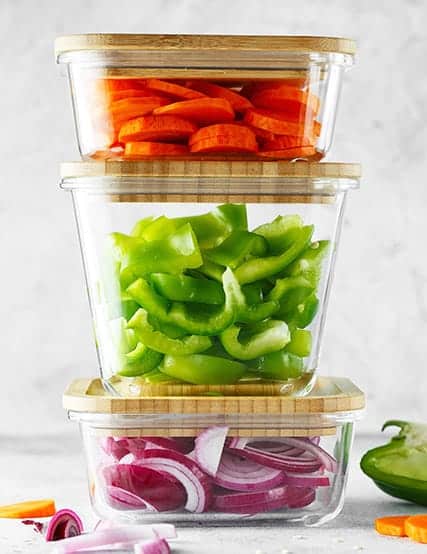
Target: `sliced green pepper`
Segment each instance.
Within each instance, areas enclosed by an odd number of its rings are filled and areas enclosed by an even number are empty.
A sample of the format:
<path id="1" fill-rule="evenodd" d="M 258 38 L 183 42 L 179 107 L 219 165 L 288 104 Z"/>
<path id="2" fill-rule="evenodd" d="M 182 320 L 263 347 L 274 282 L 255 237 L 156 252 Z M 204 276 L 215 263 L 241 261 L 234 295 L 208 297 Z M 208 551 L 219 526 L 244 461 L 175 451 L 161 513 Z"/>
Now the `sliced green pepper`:
<path id="1" fill-rule="evenodd" d="M 188 334 L 186 331 L 176 325 L 162 321 L 149 314 L 148 316 L 148 320 L 150 324 L 156 330 L 161 332 L 171 338 L 181 338 Z"/>
<path id="2" fill-rule="evenodd" d="M 174 301 L 193 302 L 209 304 L 223 304 L 225 300 L 225 296 L 222 286 L 218 283 L 214 281 L 206 279 L 199 279 L 184 275 L 172 275 L 164 273 L 152 273 L 151 280 L 157 292 L 169 300 Z"/>
<path id="3" fill-rule="evenodd" d="M 296 277 L 289 277 L 281 279 L 277 279 L 274 287 L 266 297 L 269 301 L 273 300 L 280 304 L 279 316 L 281 317 L 293 311 L 307 299 L 314 292 L 314 287 L 303 277 L 300 276 Z"/>
<path id="4" fill-rule="evenodd" d="M 203 263 L 197 240 L 190 225 L 186 223 L 172 234 L 162 240 L 154 240 L 149 242 L 137 237 L 133 237 L 119 233 L 112 233 L 111 238 L 115 246 L 122 265 L 122 269 L 126 268 L 135 275 L 142 276 L 154 272 L 182 273 L 186 268 L 197 268 Z"/>
<path id="5" fill-rule="evenodd" d="M 153 328 L 148 321 L 148 313 L 141 307 L 128 323 L 128 328 L 133 329 L 139 341 L 146 345 L 153 350 L 166 354 L 177 355 L 186 355 L 201 352 L 208 349 L 212 344 L 210 339 L 205 336 L 194 336 L 196 335 L 187 336 L 181 339 L 174 339 Z"/>
<path id="6" fill-rule="evenodd" d="M 134 226 L 131 232 L 131 236 L 143 238 L 143 231 L 154 221 L 154 217 L 153 216 L 149 216 L 147 217 L 142 219 L 137 222 Z"/>
<path id="7" fill-rule="evenodd" d="M 282 253 L 276 256 L 263 257 L 249 260 L 245 262 L 236 269 L 236 277 L 241 284 L 249 283 L 276 275 L 297 258 L 300 253 L 306 248 L 310 241 L 314 228 L 313 226 L 305 226 L 300 228 L 291 229 L 288 234 L 292 236 L 291 245 Z"/>
<path id="8" fill-rule="evenodd" d="M 177 378 L 190 383 L 199 384 L 223 385 L 236 383 L 242 377 L 246 370 L 246 366 L 238 362 L 218 357 L 202 354 L 196 354 L 188 356 L 166 356 L 159 369 L 170 377 Z"/>
<path id="9" fill-rule="evenodd" d="M 283 321 L 269 320 L 244 329 L 234 325 L 231 326 L 221 333 L 220 338 L 222 344 L 225 350 L 233 357 L 242 360 L 251 360 L 269 353 L 283 349 L 290 340 L 290 333 L 288 327 Z"/>
<path id="10" fill-rule="evenodd" d="M 140 343 L 139 342 L 135 349 L 125 355 L 126 361 L 127 362 L 117 373 L 122 376 L 133 377 L 141 375 L 147 372 L 151 371 L 159 365 L 163 357 L 163 354 L 159 353 Z"/>
<path id="11" fill-rule="evenodd" d="M 277 216 L 272 222 L 264 224 L 255 229 L 253 232 L 264 237 L 268 243 L 270 254 L 277 254 L 282 252 L 290 246 L 289 241 L 289 230 L 297 228 L 302 228 L 303 222 L 299 215 L 289 215 L 287 216 Z"/>
<path id="12" fill-rule="evenodd" d="M 407 500 L 427 507 L 427 425 L 420 424 L 397 420 L 389 420 L 383 426 L 383 430 L 390 426 L 396 426 L 400 428 L 399 434 L 391 439 L 390 443 L 370 450 L 363 456 L 360 465 L 365 474 L 372 478 L 378 487 L 391 496 Z"/>
<path id="13" fill-rule="evenodd" d="M 156 369 L 143 375 L 145 382 L 149 384 L 177 384 L 182 383 L 182 381 L 174 379 L 162 372 Z"/>
<path id="14" fill-rule="evenodd" d="M 242 286 L 241 288 L 246 300 L 247 305 L 260 304 L 263 300 L 263 291 L 262 282 L 255 282 Z"/>
<path id="15" fill-rule="evenodd" d="M 262 321 L 270 317 L 279 310 L 280 306 L 279 302 L 273 301 L 269 301 L 261 303 L 250 305 L 240 310 L 236 320 L 241 323 L 254 323 Z"/>
<path id="16" fill-rule="evenodd" d="M 219 265 L 234 269 L 237 267 L 250 256 L 258 257 L 263 256 L 267 253 L 268 247 L 267 241 L 261 236 L 251 232 L 238 230 L 232 233 L 220 244 L 215 248 L 204 251 L 204 258 Z"/>
<path id="17" fill-rule="evenodd" d="M 270 353 L 265 355 L 250 362 L 251 369 L 264 379 L 279 380 L 285 380 L 300 377 L 304 368 L 303 360 L 300 357 L 283 350 Z"/>
<path id="18" fill-rule="evenodd" d="M 204 260 L 203 264 L 196 270 L 204 275 L 221 283 L 222 282 L 222 278 L 224 271 L 224 267 L 214 263 L 208 260 Z"/>
<path id="19" fill-rule="evenodd" d="M 310 331 L 301 329 L 295 329 L 291 331 L 291 340 L 286 347 L 285 350 L 290 353 L 303 358 L 309 356 L 311 352 L 312 344 L 312 336 Z"/>
<path id="20" fill-rule="evenodd" d="M 289 325 L 303 329 L 309 325 L 313 320 L 317 313 L 319 305 L 319 300 L 315 294 L 311 294 L 303 303 L 297 305 L 296 308 L 286 313 L 281 312 L 281 315 L 285 321 L 287 321 Z"/>
<path id="21" fill-rule="evenodd" d="M 291 264 L 283 272 L 284 276 L 289 276 L 293 277 L 297 276 L 301 276 L 308 280 L 315 288 L 319 283 L 322 271 L 322 261 L 328 252 L 330 245 L 330 241 L 326 240 L 322 240 L 313 243 Z"/>

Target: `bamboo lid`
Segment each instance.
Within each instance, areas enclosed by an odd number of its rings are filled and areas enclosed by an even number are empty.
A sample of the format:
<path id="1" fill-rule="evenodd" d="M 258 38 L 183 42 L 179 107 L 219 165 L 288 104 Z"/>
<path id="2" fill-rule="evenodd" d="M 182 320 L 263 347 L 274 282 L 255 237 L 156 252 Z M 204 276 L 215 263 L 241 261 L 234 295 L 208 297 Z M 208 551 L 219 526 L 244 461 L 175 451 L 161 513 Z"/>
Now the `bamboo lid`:
<path id="1" fill-rule="evenodd" d="M 137 162 L 115 161 L 91 162 L 66 162 L 61 164 L 61 178 L 65 180 L 83 177 L 219 177 L 233 178 L 238 177 L 282 178 L 327 179 L 349 179 L 358 180 L 361 175 L 361 166 L 357 163 L 339 163 L 329 162 L 321 163 L 299 162 L 263 161 L 206 161 L 159 160 L 155 161 L 141 161 Z"/>
<path id="2" fill-rule="evenodd" d="M 311 393 L 305 397 L 275 396 L 162 396 L 149 395 L 148 386 L 145 397 L 115 397 L 108 394 L 105 390 L 100 379 L 77 379 L 68 386 L 63 396 L 63 407 L 69 411 L 102 414 L 129 414 L 137 415 L 150 414 L 221 415 L 234 414 L 243 415 L 264 414 L 280 416 L 289 415 L 332 414 L 362 410 L 365 406 L 365 397 L 363 392 L 347 378 L 319 377 Z"/>
<path id="3" fill-rule="evenodd" d="M 223 51 L 236 52 L 273 52 L 336 53 L 354 55 L 356 51 L 356 44 L 352 39 L 337 37 L 307 36 L 277 36 L 221 35 L 173 35 L 141 34 L 94 34 L 69 35 L 58 37 L 55 42 L 55 53 L 57 57 L 67 52 L 86 51 L 155 51 L 172 52 L 176 51 L 195 52 Z"/>

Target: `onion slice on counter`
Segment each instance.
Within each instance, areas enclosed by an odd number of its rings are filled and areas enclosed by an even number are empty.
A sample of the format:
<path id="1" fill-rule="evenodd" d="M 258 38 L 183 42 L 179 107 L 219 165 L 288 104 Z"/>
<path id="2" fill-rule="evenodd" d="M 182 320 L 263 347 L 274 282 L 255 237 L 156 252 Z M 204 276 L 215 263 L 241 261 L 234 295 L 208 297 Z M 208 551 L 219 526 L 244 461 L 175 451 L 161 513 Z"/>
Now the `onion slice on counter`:
<path id="1" fill-rule="evenodd" d="M 22 523 L 26 525 L 32 525 L 34 530 L 43 535 L 46 541 L 55 541 L 80 535 L 83 531 L 83 524 L 79 516 L 72 509 L 60 509 L 55 515 L 51 517 L 48 523 L 44 523 L 32 520 L 23 520 Z"/>
<path id="2" fill-rule="evenodd" d="M 225 442 L 228 432 L 228 426 L 215 426 L 208 428 L 199 434 L 195 441 L 195 459 L 203 470 L 208 474 L 214 477 L 216 476 L 223 452 Z"/>
<path id="3" fill-rule="evenodd" d="M 183 454 L 176 451 L 164 449 L 150 449 L 145 451 L 143 463 L 144 467 L 153 469 L 172 476 L 179 481 L 186 491 L 187 495 L 187 499 L 185 507 L 189 512 L 200 513 L 206 511 L 210 506 L 212 498 L 212 493 L 211 489 L 212 485 L 210 477 L 202 470 L 198 464 L 188 457 Z"/>
<path id="4" fill-rule="evenodd" d="M 284 482 L 284 473 L 279 470 L 268 468 L 250 460 L 225 452 L 222 457 L 216 476 L 214 480 L 216 484 L 226 489 L 237 491 L 254 491 L 267 490 L 278 486 Z"/>
<path id="5" fill-rule="evenodd" d="M 170 554 L 170 550 L 168 542 L 164 539 L 156 539 L 136 544 L 134 547 L 134 554 Z"/>
<path id="6" fill-rule="evenodd" d="M 178 480 L 169 474 L 165 474 L 145 464 L 145 457 L 144 459 L 144 465 L 136 464 L 117 464 L 109 466 L 103 468 L 102 473 L 108 492 L 108 487 L 113 487 L 121 489 L 130 493 L 140 498 L 143 502 L 159 511 L 169 511 L 181 508 L 186 504 L 186 492 Z M 117 499 L 113 497 L 113 505 Z M 159 453 L 166 451 L 159 449 Z M 146 452 L 154 452 L 151 450 L 146 450 Z"/>
<path id="7" fill-rule="evenodd" d="M 62 554 L 73 554 L 81 550 L 87 550 L 93 548 L 106 547 L 112 545 L 116 545 L 119 543 L 128 544 L 134 544 L 144 540 L 176 537 L 175 527 L 170 524 L 157 524 L 153 525 L 126 525 L 94 531 L 93 533 L 84 534 L 59 541 L 55 553 Z"/>

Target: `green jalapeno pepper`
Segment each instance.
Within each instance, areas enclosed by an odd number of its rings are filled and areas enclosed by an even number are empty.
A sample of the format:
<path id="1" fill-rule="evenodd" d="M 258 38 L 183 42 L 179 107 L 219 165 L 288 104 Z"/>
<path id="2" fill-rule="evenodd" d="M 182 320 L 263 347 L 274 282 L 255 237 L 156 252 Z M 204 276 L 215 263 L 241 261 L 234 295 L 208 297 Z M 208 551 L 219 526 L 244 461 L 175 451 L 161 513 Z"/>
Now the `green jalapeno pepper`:
<path id="1" fill-rule="evenodd" d="M 187 356 L 165 356 L 159 370 L 171 377 L 195 384 L 211 384 L 215 385 L 236 383 L 244 374 L 246 370 L 246 366 L 238 362 L 220 357 L 202 354 L 196 354 Z"/>

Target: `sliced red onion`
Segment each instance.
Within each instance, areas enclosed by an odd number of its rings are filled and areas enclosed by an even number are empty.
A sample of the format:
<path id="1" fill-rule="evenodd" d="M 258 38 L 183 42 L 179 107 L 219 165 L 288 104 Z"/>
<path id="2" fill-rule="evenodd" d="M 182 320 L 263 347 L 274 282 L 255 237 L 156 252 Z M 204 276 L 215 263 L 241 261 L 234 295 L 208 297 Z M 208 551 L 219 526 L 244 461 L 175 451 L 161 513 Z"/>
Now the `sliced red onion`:
<path id="1" fill-rule="evenodd" d="M 206 511 L 209 507 L 212 500 L 211 484 L 211 480 L 195 462 L 186 456 L 176 451 L 164 449 L 153 449 L 146 450 L 143 462 L 144 467 L 167 473 L 179 481 L 185 489 L 187 493 L 187 501 L 184 507 L 189 511 L 197 513 Z"/>
<path id="2" fill-rule="evenodd" d="M 227 426 L 214 426 L 207 429 L 200 433 L 195 440 L 195 459 L 203 470 L 214 478 L 217 473 L 223 451 L 226 438 L 229 430 Z"/>
<path id="3" fill-rule="evenodd" d="M 113 486 L 107 486 L 105 490 L 108 504 L 115 509 L 124 510 L 150 509 L 150 511 L 156 511 L 154 507 L 149 505 L 145 502 L 138 496 L 126 490 L 119 487 Z"/>
<path id="4" fill-rule="evenodd" d="M 26 525 L 32 525 L 35 531 L 43 535 L 46 541 L 55 541 L 80 535 L 83 531 L 83 524 L 79 516 L 72 509 L 61 509 L 55 513 L 55 515 L 51 517 L 48 523 L 44 523 L 32 520 L 23 520 L 22 523 Z"/>
<path id="5" fill-rule="evenodd" d="M 134 459 L 139 459 L 143 457 L 145 448 L 146 448 L 146 443 L 144 439 L 136 437 L 131 437 L 126 439 L 128 451 L 131 454 L 136 458 Z"/>
<path id="6" fill-rule="evenodd" d="M 286 456 L 270 453 L 266 453 L 248 447 L 244 449 L 227 448 L 228 451 L 234 454 L 254 461 L 265 466 L 281 470 L 290 472 L 309 473 L 318 470 L 322 465 L 316 460 L 304 460 L 298 457 Z"/>
<path id="7" fill-rule="evenodd" d="M 328 471 L 335 473 L 337 472 L 337 463 L 335 459 L 328 453 L 318 445 L 314 444 L 310 441 L 306 441 L 303 439 L 286 437 L 286 443 L 293 447 L 300 448 L 305 450 L 316 457 L 325 468 Z"/>
<path id="8" fill-rule="evenodd" d="M 228 438 L 226 445 L 227 447 L 231 448 L 242 449 L 246 447 L 250 439 L 246 438 L 238 437 L 233 437 L 229 439 Z"/>
<path id="9" fill-rule="evenodd" d="M 144 540 L 164 538 L 172 538 L 176 536 L 175 527 L 169 524 L 158 524 L 154 525 L 127 525 L 94 531 L 93 533 L 89 533 L 65 539 L 59 542 L 55 552 L 58 554 L 73 554 L 81 550 L 87 550 L 93 548 L 105 547 L 121 543 L 128 546 Z"/>
<path id="10" fill-rule="evenodd" d="M 102 472 L 106 487 L 117 487 L 130 493 L 138 497 L 149 506 L 153 506 L 157 511 L 169 511 L 184 507 L 186 500 L 186 493 L 179 481 L 170 475 L 166 475 L 155 469 L 137 464 L 116 464 L 103 468 Z M 145 452 L 153 452 L 151 449 Z M 107 500 L 110 499 L 107 492 Z M 116 503 L 116 498 L 113 503 Z"/>
<path id="11" fill-rule="evenodd" d="M 134 546 L 134 554 L 170 554 L 170 550 L 168 542 L 164 539 L 156 539 L 154 540 L 147 541 L 139 543 Z"/>
<path id="12" fill-rule="evenodd" d="M 125 455 L 129 453 L 127 439 L 121 439 L 117 440 L 113 437 L 109 436 L 101 439 L 101 446 L 104 451 L 107 455 L 112 456 L 114 460 L 118 461 L 122 459 Z"/>
<path id="13" fill-rule="evenodd" d="M 228 453 L 224 453 L 222 457 L 220 465 L 214 481 L 218 485 L 226 489 L 237 491 L 254 491 L 267 490 L 278 486 L 284 482 L 284 475 L 282 471 L 265 467 L 250 460 L 238 457 Z"/>
<path id="14" fill-rule="evenodd" d="M 330 481 L 328 477 L 319 473 L 310 474 L 284 473 L 283 476 L 283 483 L 291 486 L 314 487 L 330 486 Z"/>
<path id="15" fill-rule="evenodd" d="M 294 487 L 294 493 L 290 496 L 288 504 L 288 508 L 294 509 L 306 507 L 314 502 L 316 498 L 316 493 L 315 489 L 308 487 Z"/>

